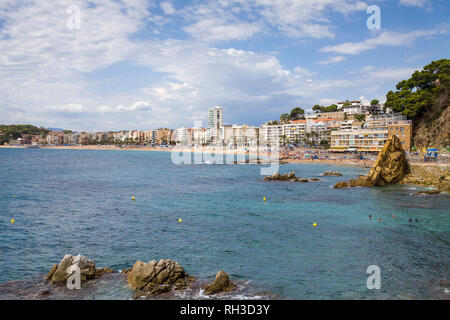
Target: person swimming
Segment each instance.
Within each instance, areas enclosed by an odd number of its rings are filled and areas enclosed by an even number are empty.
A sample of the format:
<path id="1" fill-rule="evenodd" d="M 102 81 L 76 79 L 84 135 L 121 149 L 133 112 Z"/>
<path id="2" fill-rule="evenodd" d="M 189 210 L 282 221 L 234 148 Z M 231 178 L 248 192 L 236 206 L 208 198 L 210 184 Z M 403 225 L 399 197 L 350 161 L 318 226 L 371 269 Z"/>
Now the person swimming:
<path id="1" fill-rule="evenodd" d="M 396 215 L 394 214 L 392 214 L 392 216 L 395 220 L 396 219 Z"/>
<path id="2" fill-rule="evenodd" d="M 377 221 L 378 222 L 382 221 L 382 219 L 380 218 L 378 218 Z"/>
<path id="3" fill-rule="evenodd" d="M 372 215 L 368 214 L 370 215 L 368 215 L 369 219 L 372 219 Z"/>
<path id="4" fill-rule="evenodd" d="M 418 220 L 419 219 L 415 218 L 415 222 L 418 222 Z"/>
<path id="5" fill-rule="evenodd" d="M 409 222 L 412 222 L 412 219 L 410 217 Z"/>

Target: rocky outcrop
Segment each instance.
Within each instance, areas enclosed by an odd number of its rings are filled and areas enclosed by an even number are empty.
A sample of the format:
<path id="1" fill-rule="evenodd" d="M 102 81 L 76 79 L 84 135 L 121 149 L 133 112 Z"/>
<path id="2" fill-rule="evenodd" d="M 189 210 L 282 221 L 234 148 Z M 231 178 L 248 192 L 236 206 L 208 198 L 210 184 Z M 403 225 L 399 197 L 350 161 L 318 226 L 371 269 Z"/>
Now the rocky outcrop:
<path id="1" fill-rule="evenodd" d="M 295 175 L 294 171 L 289 172 L 291 173 L 285 174 L 281 174 L 278 172 L 274 173 L 273 175 L 267 176 L 263 179 L 266 181 L 281 181 L 300 182 L 319 181 L 321 181 L 321 179 L 316 177 L 310 178 L 310 179 L 298 177 Z"/>
<path id="2" fill-rule="evenodd" d="M 88 259 L 83 255 L 79 254 L 77 256 L 73 256 L 67 253 L 62 259 L 59 264 L 55 264 L 51 269 L 47 275 L 45 280 L 49 280 L 53 283 L 57 284 L 66 283 L 67 279 L 75 272 L 76 268 L 80 269 L 81 282 L 87 280 L 94 279 L 106 273 L 114 272 L 111 268 L 106 268 L 96 269 L 94 262 Z"/>
<path id="3" fill-rule="evenodd" d="M 140 296 L 144 295 L 151 296 L 155 295 L 175 289 L 178 290 L 186 288 L 193 282 L 194 278 L 188 276 L 178 262 L 168 259 L 161 259 L 158 263 L 155 259 L 147 263 L 140 261 L 136 261 L 131 270 L 132 271 L 127 272 L 127 279 L 132 289 L 136 291 L 136 296 Z"/>
<path id="4" fill-rule="evenodd" d="M 337 171 L 335 171 L 329 170 L 331 171 L 327 171 L 322 174 L 325 176 L 342 176 L 342 173 Z"/>
<path id="5" fill-rule="evenodd" d="M 377 159 L 374 164 L 368 175 L 356 179 L 350 180 L 347 184 L 341 182 L 335 185 L 334 188 L 341 188 L 349 186 L 351 187 L 362 186 L 381 186 L 398 183 L 404 178 L 404 176 L 410 172 L 410 170 L 405 151 L 403 150 L 400 139 L 396 135 L 392 135 L 386 142 L 383 148 L 378 155 Z"/>
<path id="6" fill-rule="evenodd" d="M 285 174 L 281 174 L 278 172 L 277 172 L 270 176 L 266 176 L 264 179 L 264 180 L 269 181 L 295 181 L 299 178 L 295 175 L 294 171 L 289 172 L 291 173 Z"/>
<path id="7" fill-rule="evenodd" d="M 433 192 L 435 195 L 438 191 L 441 192 L 450 193 L 450 172 L 448 169 L 448 167 L 436 165 L 430 164 L 432 165 L 411 165 L 411 173 L 407 174 L 400 182 L 400 183 L 417 185 L 425 187 L 431 187 L 435 189 L 425 193 L 429 193 Z"/>
<path id="8" fill-rule="evenodd" d="M 205 294 L 211 295 L 214 294 L 224 293 L 229 292 L 235 289 L 236 287 L 229 279 L 229 275 L 222 270 L 220 270 L 216 275 L 214 282 L 210 284 L 205 285 L 203 289 L 204 289 Z"/>

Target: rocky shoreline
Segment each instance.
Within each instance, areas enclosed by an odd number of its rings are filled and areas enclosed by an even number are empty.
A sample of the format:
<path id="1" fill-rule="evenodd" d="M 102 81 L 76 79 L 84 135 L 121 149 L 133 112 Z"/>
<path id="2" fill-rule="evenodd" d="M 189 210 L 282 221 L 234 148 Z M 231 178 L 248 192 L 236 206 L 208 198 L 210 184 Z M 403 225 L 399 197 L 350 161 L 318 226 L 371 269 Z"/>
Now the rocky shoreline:
<path id="1" fill-rule="evenodd" d="M 190 289 L 196 279 L 192 276 L 188 275 L 177 261 L 169 259 L 162 259 L 158 261 L 152 260 L 148 262 L 136 261 L 130 269 L 122 270 L 121 273 L 126 275 L 126 279 L 129 287 L 134 291 L 134 299 L 145 297 L 154 297 L 171 291 L 180 292 Z M 81 283 L 91 280 L 96 280 L 108 273 L 115 273 L 115 270 L 108 267 L 96 269 L 94 261 L 93 261 L 80 254 L 74 256 L 67 254 L 62 259 L 59 264 L 54 264 L 45 278 L 46 281 L 54 285 L 61 286 L 72 280 L 72 276 L 79 270 L 80 279 Z M 219 270 L 214 281 L 203 286 L 204 293 L 207 295 L 219 295 L 235 290 L 237 286 L 229 279 L 229 275 L 222 270 Z M 46 295 L 51 292 L 47 290 L 44 294 Z"/>
<path id="2" fill-rule="evenodd" d="M 427 166 L 423 165 L 409 165 L 405 152 L 403 149 L 399 138 L 394 135 L 388 139 L 373 166 L 368 174 L 352 180 L 339 182 L 333 187 L 337 189 L 351 187 L 364 187 L 383 186 L 393 184 L 412 184 L 422 187 L 433 188 L 429 190 L 420 191 L 414 195 L 427 194 L 438 194 L 442 192 L 450 193 L 450 173 L 447 167 L 434 165 Z"/>

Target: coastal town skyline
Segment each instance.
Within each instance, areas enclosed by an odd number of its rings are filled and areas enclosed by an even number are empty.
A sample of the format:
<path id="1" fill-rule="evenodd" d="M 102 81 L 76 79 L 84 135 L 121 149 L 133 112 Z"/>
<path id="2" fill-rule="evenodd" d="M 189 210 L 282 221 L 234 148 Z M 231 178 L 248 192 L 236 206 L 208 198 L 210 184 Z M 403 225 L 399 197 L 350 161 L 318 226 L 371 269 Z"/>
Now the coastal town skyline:
<path id="1" fill-rule="evenodd" d="M 0 47 L 3 52 L 0 89 L 0 113 L 4 124 L 27 123 L 53 128 L 58 127 L 85 132 L 190 126 L 196 119 L 202 119 L 206 108 L 219 104 L 228 110 L 224 122 L 257 125 L 276 118 L 288 107 L 300 106 L 306 110 L 315 104 L 327 105 L 346 99 L 376 99 L 383 101 L 387 92 L 394 89 L 397 82 L 408 77 L 416 70 L 430 61 L 442 58 L 442 52 L 449 51 L 448 2 L 420 0 L 377 1 L 329 0 L 319 5 L 313 1 L 201 1 L 191 4 L 175 1 L 105 1 L 95 6 L 79 0 L 65 3 L 8 1 L 0 3 Z M 374 13 L 370 6 L 379 7 L 379 26 L 369 27 Z"/>

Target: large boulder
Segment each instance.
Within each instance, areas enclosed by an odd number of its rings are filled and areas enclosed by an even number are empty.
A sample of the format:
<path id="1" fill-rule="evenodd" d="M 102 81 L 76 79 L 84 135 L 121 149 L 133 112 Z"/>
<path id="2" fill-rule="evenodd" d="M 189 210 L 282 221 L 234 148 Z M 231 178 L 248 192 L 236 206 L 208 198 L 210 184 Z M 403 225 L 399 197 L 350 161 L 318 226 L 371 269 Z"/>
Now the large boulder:
<path id="1" fill-rule="evenodd" d="M 402 147 L 400 139 L 395 134 L 388 139 L 369 173 L 366 177 L 366 180 L 372 185 L 379 186 L 398 183 L 404 176 L 410 172 L 410 168 L 407 159 L 406 154 Z"/>
<path id="2" fill-rule="evenodd" d="M 344 182 L 340 182 L 335 185 L 334 188 L 342 188 L 348 186 L 352 187 L 361 186 L 381 186 L 398 183 L 404 178 L 404 176 L 410 172 L 410 168 L 406 156 L 406 154 L 402 147 L 400 139 L 395 134 L 394 136 L 389 137 L 383 148 L 378 155 L 377 159 L 374 164 L 368 175 L 355 179 L 349 181 L 348 183 Z"/>
<path id="3" fill-rule="evenodd" d="M 82 281 L 93 279 L 105 273 L 110 272 L 114 272 L 111 268 L 106 268 L 96 269 L 94 262 L 88 259 L 83 255 L 79 254 L 75 256 L 68 254 L 62 258 L 59 264 L 55 264 L 45 278 L 53 283 L 60 284 L 65 283 L 70 276 L 74 273 L 77 267 L 80 269 L 81 282 Z"/>
<path id="4" fill-rule="evenodd" d="M 214 282 L 210 284 L 205 285 L 203 289 L 204 289 L 205 294 L 211 295 L 214 294 L 223 293 L 231 291 L 235 289 L 236 287 L 229 279 L 229 277 L 227 273 L 226 273 L 222 270 L 220 270 L 216 275 Z"/>
<path id="5" fill-rule="evenodd" d="M 140 261 L 136 261 L 131 270 L 127 274 L 127 279 L 132 289 L 136 291 L 136 296 L 145 295 L 155 295 L 175 289 L 182 289 L 188 287 L 193 280 L 193 278 L 188 276 L 178 262 L 168 259 L 161 259 L 158 263 L 155 259 L 147 263 Z"/>

